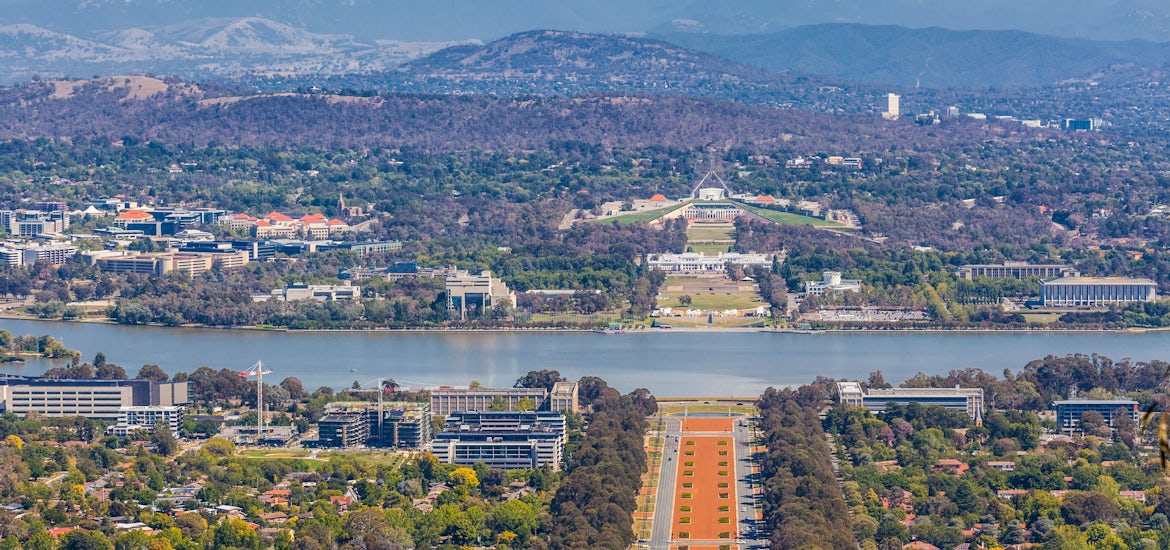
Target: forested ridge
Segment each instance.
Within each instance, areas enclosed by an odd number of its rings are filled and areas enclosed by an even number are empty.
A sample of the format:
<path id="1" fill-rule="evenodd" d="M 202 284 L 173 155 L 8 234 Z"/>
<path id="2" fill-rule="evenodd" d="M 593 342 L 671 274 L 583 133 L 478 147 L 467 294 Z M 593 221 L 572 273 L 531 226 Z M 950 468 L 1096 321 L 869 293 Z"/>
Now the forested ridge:
<path id="1" fill-rule="evenodd" d="M 70 97 L 54 97 L 52 84 L 34 83 L 0 89 L 0 137 L 57 137 L 120 140 L 125 136 L 167 143 L 236 146 L 281 145 L 292 147 L 351 146 L 413 147 L 431 151 L 540 149 L 554 142 L 575 141 L 620 147 L 654 146 L 691 148 L 711 143 L 762 146 L 794 142 L 810 149 L 883 150 L 887 147 L 1036 135 L 1035 131 L 1000 126 L 970 125 L 953 131 L 920 128 L 910 123 L 890 125 L 868 115 L 837 115 L 680 96 L 590 95 L 579 97 L 509 97 L 384 94 L 371 96 L 285 95 L 233 95 L 230 88 L 213 93 L 182 91 L 178 88 L 144 99 L 127 98 L 127 91 L 99 80 L 79 87 Z"/>

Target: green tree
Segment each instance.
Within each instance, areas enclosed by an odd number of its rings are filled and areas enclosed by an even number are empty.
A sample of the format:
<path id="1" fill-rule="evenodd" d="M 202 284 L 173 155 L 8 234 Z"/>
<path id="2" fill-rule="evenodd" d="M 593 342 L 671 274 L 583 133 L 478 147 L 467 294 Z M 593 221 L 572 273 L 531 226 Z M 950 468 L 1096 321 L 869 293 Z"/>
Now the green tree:
<path id="1" fill-rule="evenodd" d="M 99 532 L 78 529 L 70 532 L 62 536 L 59 550 L 113 550 L 114 546 L 107 537 Z"/>
<path id="2" fill-rule="evenodd" d="M 212 545 L 216 548 L 234 548 L 256 550 L 260 550 L 263 545 L 258 533 L 249 527 L 244 521 L 234 518 L 226 518 L 214 527 L 211 537 Z"/>
<path id="3" fill-rule="evenodd" d="M 151 442 L 157 447 L 159 454 L 166 456 L 170 456 L 179 450 L 179 444 L 167 425 L 162 422 L 156 422 L 152 429 L 151 436 Z"/>

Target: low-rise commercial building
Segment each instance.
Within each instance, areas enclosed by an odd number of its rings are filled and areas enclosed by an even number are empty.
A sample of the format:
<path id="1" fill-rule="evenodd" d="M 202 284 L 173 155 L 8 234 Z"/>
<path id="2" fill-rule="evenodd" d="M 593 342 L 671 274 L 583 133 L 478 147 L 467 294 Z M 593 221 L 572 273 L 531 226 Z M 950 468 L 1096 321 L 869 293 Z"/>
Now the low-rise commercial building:
<path id="1" fill-rule="evenodd" d="M 128 437 L 140 431 L 150 431 L 158 424 L 163 424 L 174 434 L 178 434 L 183 418 L 183 408 L 179 406 L 131 406 L 120 408 L 117 423 L 107 429 L 107 434 L 122 437 Z"/>
<path id="2" fill-rule="evenodd" d="M 1139 416 L 1138 403 L 1130 399 L 1116 399 L 1104 400 L 1072 398 L 1067 400 L 1057 401 L 1053 403 L 1056 412 L 1057 422 L 1062 430 L 1069 431 L 1079 430 L 1081 425 L 1081 418 L 1084 413 L 1092 411 L 1100 414 L 1110 428 L 1114 427 L 1119 414 L 1123 414 L 1137 421 Z"/>
<path id="3" fill-rule="evenodd" d="M 513 411 L 473 411 L 454 414 L 448 417 L 444 431 L 436 435 L 430 446 L 431 452 L 440 462 L 469 465 L 481 462 L 492 468 L 511 469 L 548 467 L 559 471 L 562 462 L 566 437 L 566 427 L 564 414 L 555 412 Z"/>
<path id="4" fill-rule="evenodd" d="M 110 421 L 117 421 L 123 407 L 166 406 L 182 405 L 189 402 L 187 382 L 162 383 L 145 380 L 87 380 L 30 378 L 14 376 L 0 377 L 0 410 L 22 415 L 34 412 L 48 416 L 81 416 Z"/>
<path id="5" fill-rule="evenodd" d="M 837 383 L 839 401 L 847 405 L 863 407 L 874 413 L 885 411 L 889 402 L 904 406 L 913 403 L 924 405 L 935 405 L 954 410 L 963 411 L 976 421 L 981 421 L 984 411 L 984 397 L 982 388 L 897 388 L 864 390 L 858 382 L 843 381 Z"/>
<path id="6" fill-rule="evenodd" d="M 969 280 L 980 277 L 996 279 L 1025 279 L 1031 277 L 1047 278 L 1062 277 L 1076 277 L 1080 274 L 1075 268 L 1061 264 L 1031 264 L 1027 262 L 1013 262 L 1009 261 L 1002 264 L 971 264 L 962 266 L 956 270 L 956 277 Z"/>
<path id="7" fill-rule="evenodd" d="M 6 242 L 0 245 L 0 264 L 12 266 L 21 266 L 32 265 L 39 261 L 55 265 L 63 264 L 69 261 L 78 251 L 77 247 L 67 243 L 55 242 L 43 244 L 29 243 Z"/>
<path id="8" fill-rule="evenodd" d="M 551 392 L 543 388 L 485 388 L 481 387 L 461 388 L 442 387 L 431 392 L 431 412 L 435 415 L 445 417 L 455 413 L 467 411 L 485 411 L 496 409 L 515 411 L 523 404 L 531 403 L 532 409 L 537 410 L 559 412 L 575 412 L 579 411 L 577 382 L 556 382 Z"/>
<path id="9" fill-rule="evenodd" d="M 217 267 L 224 269 L 242 267 L 249 262 L 249 252 L 240 250 L 219 252 L 183 252 L 139 253 L 124 251 L 103 251 L 91 252 L 84 255 L 89 263 L 98 265 L 103 271 L 111 273 L 131 273 L 165 275 L 172 272 L 181 271 L 186 272 L 191 276 L 199 276 Z"/>
<path id="10" fill-rule="evenodd" d="M 320 285 L 298 284 L 290 285 L 282 289 L 273 289 L 269 295 L 253 295 L 253 301 L 260 302 L 269 300 L 286 301 L 313 300 L 322 302 L 355 300 L 360 297 L 361 289 L 346 282 L 342 285 Z"/>
<path id="11" fill-rule="evenodd" d="M 1138 278 L 1104 277 L 1064 277 L 1057 279 L 1041 281 L 1041 297 L 1043 305 L 1049 307 L 1094 307 L 1137 302 L 1151 302 L 1157 300 L 1157 284 L 1150 279 Z"/>

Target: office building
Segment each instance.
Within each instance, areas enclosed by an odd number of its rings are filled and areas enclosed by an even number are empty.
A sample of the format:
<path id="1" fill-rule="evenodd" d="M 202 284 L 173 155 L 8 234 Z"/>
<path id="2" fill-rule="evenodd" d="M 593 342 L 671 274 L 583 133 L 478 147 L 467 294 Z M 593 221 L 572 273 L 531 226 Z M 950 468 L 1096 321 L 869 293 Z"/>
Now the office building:
<path id="1" fill-rule="evenodd" d="M 827 293 L 856 292 L 861 292 L 861 280 L 843 279 L 841 272 L 829 271 L 825 271 L 822 275 L 822 281 L 805 281 L 805 291 L 807 295 L 816 296 L 821 296 Z"/>
<path id="2" fill-rule="evenodd" d="M 1053 307 L 1095 307 L 1136 302 L 1151 302 L 1157 300 L 1157 285 L 1153 280 L 1115 277 L 1098 278 L 1094 277 L 1065 277 L 1057 279 L 1041 281 L 1041 298 L 1044 306 Z"/>
<path id="3" fill-rule="evenodd" d="M 123 407 L 160 406 L 164 407 L 188 404 L 188 382 L 161 383 L 144 380 L 88 380 L 31 378 L 15 376 L 5 376 L 0 379 L 0 407 L 5 411 L 22 415 L 34 412 L 48 416 L 81 416 L 110 421 L 117 421 Z"/>
<path id="4" fill-rule="evenodd" d="M 982 388 L 900 388 L 864 390 L 858 382 L 837 382 L 839 400 L 846 405 L 863 407 L 874 413 L 884 412 L 890 402 L 905 406 L 914 403 L 925 405 L 935 405 L 954 410 L 963 411 L 976 421 L 981 421 L 984 411 L 984 400 Z"/>
<path id="5" fill-rule="evenodd" d="M 107 429 L 107 434 L 122 437 L 128 437 L 140 431 L 151 431 L 157 423 L 165 424 L 173 434 L 178 434 L 183 418 L 183 408 L 178 406 L 131 406 L 120 408 L 117 423 Z"/>
<path id="6" fill-rule="evenodd" d="M 70 244 L 58 242 L 43 244 L 7 242 L 0 245 L 0 264 L 15 266 L 21 266 L 32 265 L 39 261 L 55 265 L 63 264 L 69 261 L 79 250 Z"/>
<path id="7" fill-rule="evenodd" d="M 703 253 L 691 252 L 678 254 L 652 254 L 647 257 L 648 264 L 651 268 L 671 272 L 693 273 L 702 272 L 724 272 L 729 263 L 744 267 L 772 267 L 772 256 L 767 254 L 748 253 L 722 252 L 714 256 L 708 256 Z"/>
<path id="8" fill-rule="evenodd" d="M 1136 421 L 1139 417 L 1138 403 L 1134 400 L 1126 399 L 1096 400 L 1090 399 L 1071 398 L 1067 400 L 1057 401 L 1053 403 L 1056 412 L 1057 422 L 1062 430 L 1070 432 L 1080 429 L 1081 416 L 1085 413 L 1091 411 L 1101 414 L 1108 426 L 1112 429 L 1117 419 L 1116 415 L 1119 411 Z"/>
<path id="9" fill-rule="evenodd" d="M 424 449 L 432 437 L 430 408 L 429 403 L 401 402 L 386 402 L 381 405 L 363 402 L 335 402 L 326 406 L 325 415 L 319 424 L 319 445 L 325 447 L 348 447 L 358 445 L 402 449 Z"/>
<path id="10" fill-rule="evenodd" d="M 471 411 L 448 416 L 444 431 L 436 435 L 430 446 L 431 453 L 442 463 L 471 465 L 481 461 L 492 468 L 511 469 L 548 467 L 559 471 L 562 462 L 566 437 L 565 415 L 557 412 Z"/>
<path id="11" fill-rule="evenodd" d="M 549 392 L 547 409 L 556 412 L 571 412 L 575 413 L 579 412 L 578 399 L 578 386 L 577 382 L 564 381 L 554 383 L 553 389 Z"/>
<path id="12" fill-rule="evenodd" d="M 1069 266 L 1061 264 L 1032 264 L 1025 262 L 1013 262 L 1009 261 L 1002 264 L 971 264 L 962 266 L 956 270 L 956 277 L 968 280 L 972 280 L 979 277 L 997 279 L 1025 279 L 1031 277 L 1047 278 L 1062 277 L 1078 277 L 1080 272 Z"/>
<path id="13" fill-rule="evenodd" d="M 505 305 L 510 308 L 514 306 L 516 302 L 515 295 L 504 282 L 491 276 L 490 271 L 484 271 L 477 275 L 473 275 L 465 271 L 459 271 L 447 277 L 446 282 L 446 290 L 448 297 L 448 309 L 456 311 L 460 319 L 466 319 L 469 312 L 475 315 L 488 311 L 498 305 Z"/>
<path id="14" fill-rule="evenodd" d="M 899 118 L 900 114 L 900 95 L 893 93 L 887 93 L 887 104 L 886 109 L 882 114 L 883 118 L 890 120 L 895 120 Z"/>
<path id="15" fill-rule="evenodd" d="M 314 300 L 322 302 L 339 301 L 350 301 L 358 299 L 361 293 L 360 287 L 351 285 L 347 282 L 341 285 L 323 285 L 293 284 L 281 289 L 275 289 L 266 295 L 253 295 L 253 301 L 260 302 L 271 300 L 284 301 Z"/>
<path id="16" fill-rule="evenodd" d="M 431 414 L 445 417 L 462 411 L 487 411 L 497 404 L 509 411 L 516 410 L 521 402 L 530 401 L 534 409 L 542 408 L 545 403 L 548 393 L 544 388 L 445 388 L 431 391 Z"/>
<path id="17" fill-rule="evenodd" d="M 431 439 L 431 411 L 429 403 L 390 402 L 382 405 L 382 423 L 378 423 L 378 407 L 374 405 L 366 408 L 367 417 L 370 424 L 370 445 L 374 446 L 401 449 L 424 449 Z"/>
<path id="18" fill-rule="evenodd" d="M 1063 130 L 1077 132 L 1084 132 L 1099 130 L 1100 125 L 1097 119 L 1077 119 L 1067 118 L 1062 120 L 1061 127 Z"/>
<path id="19" fill-rule="evenodd" d="M 403 247 L 401 241 L 365 241 L 363 242 L 338 242 L 320 246 L 318 250 L 345 250 L 352 251 L 360 257 L 370 254 L 379 253 L 384 253 L 399 250 Z"/>
<path id="20" fill-rule="evenodd" d="M 365 445 L 369 438 L 369 423 L 364 411 L 330 412 L 320 419 L 318 424 L 319 440 L 322 446 L 330 447 L 345 448 Z"/>
<path id="21" fill-rule="evenodd" d="M 131 273 L 165 275 L 172 272 L 181 271 L 188 273 L 192 277 L 201 275 L 217 267 L 224 269 L 242 267 L 249 262 L 249 253 L 245 251 L 232 250 L 220 252 L 185 252 L 139 253 L 124 251 L 103 251 L 87 253 L 85 257 L 89 263 L 98 265 L 103 271 L 111 273 Z"/>
<path id="22" fill-rule="evenodd" d="M 17 236 L 34 236 L 61 233 L 70 227 L 69 217 L 66 211 L 53 208 L 45 211 L 28 209 L 6 210 L 0 210 L 0 225 L 11 234 Z"/>

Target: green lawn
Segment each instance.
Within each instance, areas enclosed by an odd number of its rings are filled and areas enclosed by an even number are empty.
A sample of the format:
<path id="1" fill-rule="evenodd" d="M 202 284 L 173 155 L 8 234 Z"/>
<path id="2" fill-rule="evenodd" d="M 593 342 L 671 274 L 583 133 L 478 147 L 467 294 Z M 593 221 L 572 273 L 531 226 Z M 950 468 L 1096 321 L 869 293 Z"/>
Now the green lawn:
<path id="1" fill-rule="evenodd" d="M 1022 315 L 1027 323 L 1034 324 L 1048 324 L 1056 322 L 1063 313 L 1026 313 Z"/>
<path id="2" fill-rule="evenodd" d="M 679 301 L 681 295 L 690 295 L 692 299 L 691 305 L 685 307 L 716 311 L 720 311 L 728 309 L 737 309 L 741 310 L 752 309 L 761 305 L 766 305 L 759 297 L 757 293 L 748 291 L 717 291 L 669 291 L 665 299 L 658 301 L 658 307 L 684 308 Z"/>
<path id="3" fill-rule="evenodd" d="M 597 220 L 598 223 L 608 223 L 612 224 L 619 223 L 635 223 L 652 221 L 677 209 L 682 207 L 682 205 L 676 205 L 654 210 L 624 214 L 608 218 Z"/>
<path id="4" fill-rule="evenodd" d="M 838 223 L 802 215 L 772 210 L 745 204 L 739 204 L 744 208 L 762 216 L 776 223 L 786 225 L 811 225 L 821 227 L 826 227 L 847 229 L 847 227 Z"/>
<path id="5" fill-rule="evenodd" d="M 734 228 L 725 226 L 717 227 L 689 226 L 686 230 L 688 241 L 735 240 L 735 232 Z"/>
<path id="6" fill-rule="evenodd" d="M 730 251 L 731 243 L 697 243 L 689 242 L 688 247 L 691 251 L 704 254 L 709 256 L 716 255 Z"/>

